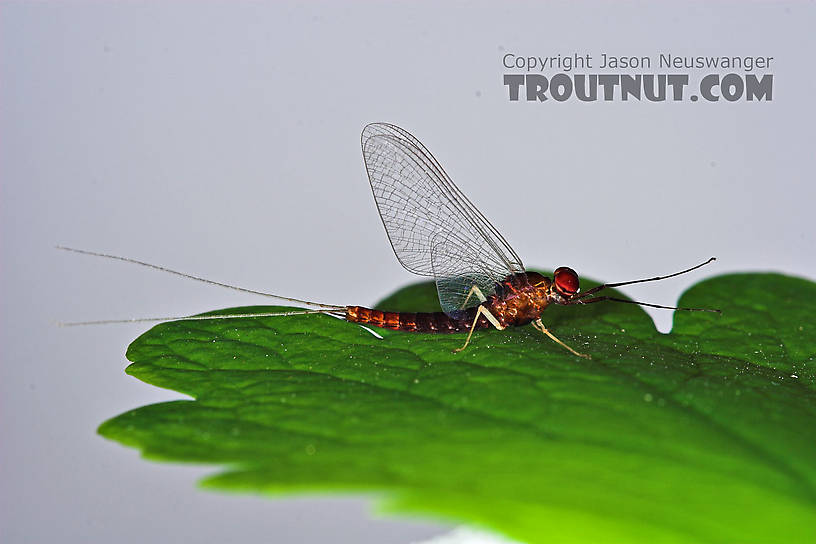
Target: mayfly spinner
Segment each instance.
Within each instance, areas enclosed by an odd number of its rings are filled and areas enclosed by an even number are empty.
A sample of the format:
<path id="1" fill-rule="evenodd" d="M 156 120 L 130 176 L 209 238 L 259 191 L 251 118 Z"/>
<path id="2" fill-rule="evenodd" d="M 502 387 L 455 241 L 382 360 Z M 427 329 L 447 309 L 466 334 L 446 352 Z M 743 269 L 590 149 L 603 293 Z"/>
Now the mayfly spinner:
<path id="1" fill-rule="evenodd" d="M 356 306 L 328 305 L 231 286 L 128 258 L 62 247 L 66 250 L 131 262 L 208 283 L 297 303 L 315 308 L 276 313 L 96 321 L 77 324 L 301 315 L 311 313 L 323 313 L 360 324 L 410 332 L 431 333 L 469 332 L 463 344 L 454 351 L 463 351 L 469 344 L 475 329 L 494 327 L 499 330 L 529 324 L 575 355 L 589 358 L 564 343 L 545 327 L 541 319 L 542 312 L 551 304 L 572 305 L 611 301 L 637 304 L 650 307 L 694 311 L 720 311 L 697 308 L 679 308 L 639 302 L 597 294 L 608 288 L 660 280 L 684 274 L 712 262 L 715 258 L 685 270 L 667 275 L 625 282 L 604 284 L 580 293 L 578 273 L 567 267 L 556 268 L 552 278 L 525 270 L 521 260 L 505 239 L 458 188 L 426 147 L 406 130 L 392 124 L 374 123 L 364 127 L 361 139 L 364 160 L 375 202 L 392 247 L 400 263 L 410 272 L 434 278 L 442 311 L 429 313 L 391 312 Z"/>

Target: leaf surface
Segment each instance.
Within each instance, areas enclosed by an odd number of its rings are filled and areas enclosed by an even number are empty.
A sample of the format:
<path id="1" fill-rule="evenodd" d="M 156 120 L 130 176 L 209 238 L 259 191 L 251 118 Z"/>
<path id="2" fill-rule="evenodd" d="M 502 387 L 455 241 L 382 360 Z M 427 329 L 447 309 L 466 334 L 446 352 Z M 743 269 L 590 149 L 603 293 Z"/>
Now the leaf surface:
<path id="1" fill-rule="evenodd" d="M 473 345 L 461 354 L 450 353 L 465 336 L 409 333 L 377 329 L 382 341 L 356 325 L 322 315 L 162 323 L 142 335 L 128 348 L 128 373 L 149 384 L 185 393 L 194 399 L 143 406 L 103 423 L 100 434 L 139 449 L 150 459 L 213 464 L 222 468 L 202 483 L 211 488 L 276 493 L 315 491 L 376 492 L 386 509 L 474 523 L 526 542 L 790 543 L 816 541 L 816 333 L 816 283 L 775 274 L 741 274 L 712 278 L 691 288 L 680 300 L 680 306 L 719 307 L 724 315 L 678 311 L 671 334 L 658 334 L 649 316 L 637 306 L 616 304 L 548 308 L 542 319 L 564 341 L 594 357 L 588 361 L 573 356 L 530 327 L 475 333 Z M 403 288 L 377 306 L 385 309 L 418 311 L 439 309 L 432 283 Z M 222 312 L 275 311 L 270 306 Z"/>

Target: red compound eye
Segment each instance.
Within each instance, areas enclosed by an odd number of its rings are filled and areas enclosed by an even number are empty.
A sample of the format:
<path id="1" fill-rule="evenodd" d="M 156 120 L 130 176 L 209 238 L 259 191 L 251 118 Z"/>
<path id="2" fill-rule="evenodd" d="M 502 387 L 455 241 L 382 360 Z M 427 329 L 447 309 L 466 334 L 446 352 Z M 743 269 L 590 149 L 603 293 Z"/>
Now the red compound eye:
<path id="1" fill-rule="evenodd" d="M 573 269 L 566 267 L 560 267 L 554 271 L 554 283 L 556 291 L 563 296 L 569 298 L 576 294 L 579 290 L 579 279 L 577 274 Z"/>

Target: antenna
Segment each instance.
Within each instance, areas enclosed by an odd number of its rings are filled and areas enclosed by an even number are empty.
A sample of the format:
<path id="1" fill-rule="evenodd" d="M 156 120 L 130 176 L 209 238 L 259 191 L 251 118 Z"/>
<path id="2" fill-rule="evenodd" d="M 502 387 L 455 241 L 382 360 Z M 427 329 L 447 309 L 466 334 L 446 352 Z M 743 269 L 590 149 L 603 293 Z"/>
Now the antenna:
<path id="1" fill-rule="evenodd" d="M 610 301 L 633 304 L 661 309 L 665 309 L 689 311 L 703 311 L 717 313 L 723 313 L 720 309 L 695 308 L 683 307 L 674 307 L 636 301 L 606 296 L 600 296 L 587 299 L 576 299 L 567 304 L 588 304 L 606 301 Z"/>
<path id="2" fill-rule="evenodd" d="M 702 267 L 716 260 L 716 257 L 712 257 L 704 262 L 695 266 L 682 271 L 662 276 L 616 283 L 606 283 L 590 289 L 576 297 L 573 300 L 585 299 L 591 295 L 605 289 L 640 283 L 656 281 L 666 279 L 687 273 Z M 677 308 L 669 308 L 673 310 Z M 641 304 L 647 305 L 644 303 L 638 303 Z"/>
<path id="3" fill-rule="evenodd" d="M 688 311 L 703 311 L 715 313 L 723 313 L 720 309 L 697 308 L 681 307 L 675 307 L 637 301 L 608 296 L 587 297 L 605 289 L 647 282 L 657 281 L 681 275 L 690 272 L 708 264 L 716 260 L 716 257 L 712 257 L 706 261 L 690 268 L 671 274 L 649 278 L 615 283 L 606 283 L 593 288 L 579 295 L 567 300 L 564 304 L 568 305 L 581 304 L 590 304 L 605 301 L 609 301 L 632 304 L 661 309 L 666 309 Z"/>

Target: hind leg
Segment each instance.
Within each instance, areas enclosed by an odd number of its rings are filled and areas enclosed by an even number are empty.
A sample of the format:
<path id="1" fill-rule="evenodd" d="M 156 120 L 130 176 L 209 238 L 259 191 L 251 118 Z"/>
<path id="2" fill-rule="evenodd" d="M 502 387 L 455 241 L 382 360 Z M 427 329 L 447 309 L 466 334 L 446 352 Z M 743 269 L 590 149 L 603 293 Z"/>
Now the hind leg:
<path id="1" fill-rule="evenodd" d="M 471 296 L 475 295 L 481 302 L 485 302 L 487 299 L 477 285 L 473 285 L 461 307 L 461 310 L 465 308 Z"/>
<path id="2" fill-rule="evenodd" d="M 483 306 L 479 306 L 477 313 L 473 322 L 466 340 L 463 346 L 452 351 L 457 352 L 461 352 L 467 347 L 480 317 L 480 316 L 484 315 L 487 320 L 498 330 L 504 330 L 505 328 L 493 315 L 490 311 Z"/>

